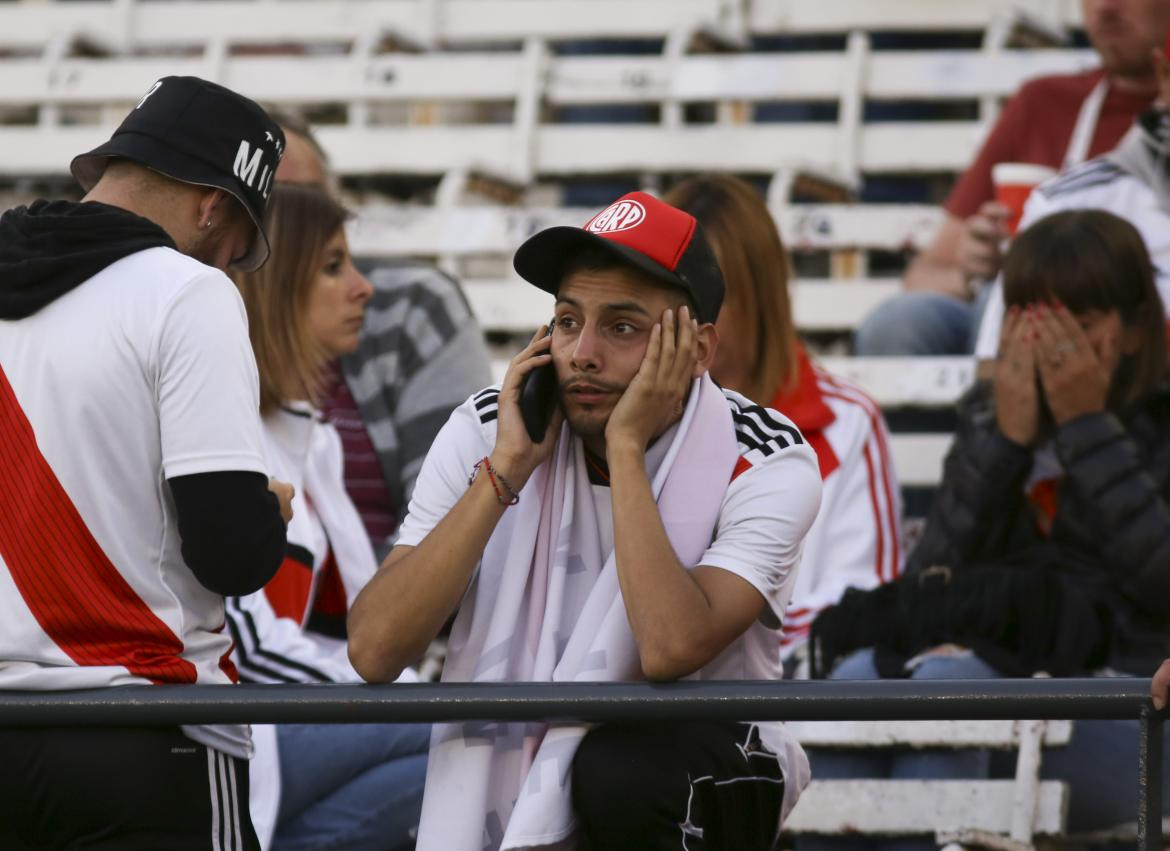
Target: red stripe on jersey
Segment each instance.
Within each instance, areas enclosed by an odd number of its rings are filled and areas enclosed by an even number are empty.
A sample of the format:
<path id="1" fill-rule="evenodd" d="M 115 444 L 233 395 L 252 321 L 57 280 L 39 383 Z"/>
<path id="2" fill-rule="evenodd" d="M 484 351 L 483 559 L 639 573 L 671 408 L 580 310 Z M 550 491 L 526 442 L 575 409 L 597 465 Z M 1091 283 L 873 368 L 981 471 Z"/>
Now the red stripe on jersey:
<path id="1" fill-rule="evenodd" d="M 290 619 L 299 624 L 305 622 L 312 588 L 313 575 L 311 565 L 296 557 L 293 552 L 289 552 L 285 557 L 278 571 L 264 587 L 263 592 L 276 616 Z"/>
<path id="2" fill-rule="evenodd" d="M 891 548 L 890 567 L 888 581 L 896 578 L 900 571 L 900 537 L 897 526 L 901 519 L 896 514 L 894 496 L 891 488 L 890 477 L 886 471 L 892 470 L 893 466 L 883 421 L 879 412 L 871 415 L 874 425 L 873 438 L 877 445 L 883 474 L 880 478 L 884 494 L 890 532 Z"/>
<path id="3" fill-rule="evenodd" d="M 234 640 L 229 646 L 228 650 L 220 657 L 219 666 L 221 670 L 229 679 L 233 683 L 238 683 L 240 679 L 238 671 L 230 657 L 235 647 Z"/>
<path id="4" fill-rule="evenodd" d="M 823 481 L 840 467 L 840 461 L 823 431 L 811 431 L 807 432 L 802 429 L 802 434 L 816 453 L 820 473 Z"/>
<path id="5" fill-rule="evenodd" d="M 22 409 L 4 372 L 0 368 L 0 479 L 6 483 L 0 490 L 0 553 L 27 607 L 47 636 L 79 666 L 122 666 L 132 674 L 156 683 L 194 683 L 198 677 L 194 665 L 180 656 L 184 644 L 135 592 L 101 549 L 37 445 L 32 427 Z"/>
<path id="6" fill-rule="evenodd" d="M 752 465 L 744 456 L 740 456 L 733 470 L 731 481 L 733 481 L 740 475 L 750 469 L 751 469 Z"/>
<path id="7" fill-rule="evenodd" d="M 238 670 L 230 658 L 235 646 L 234 640 L 229 643 L 227 651 L 221 657 L 219 661 L 219 667 L 232 683 L 239 683 L 239 678 Z M 217 634 L 222 633 L 226 625 L 226 621 L 218 629 L 214 630 Z"/>
<path id="8" fill-rule="evenodd" d="M 875 483 L 875 473 L 873 459 L 868 442 L 864 449 L 864 458 L 866 463 L 870 496 L 876 520 L 875 565 L 875 571 L 880 583 L 887 579 L 883 574 L 882 566 L 883 562 L 885 531 L 885 525 L 882 521 L 882 515 L 880 511 Z"/>
<path id="9" fill-rule="evenodd" d="M 890 539 L 890 563 L 887 580 L 898 577 L 900 565 L 900 545 L 896 525 L 900 520 L 895 514 L 895 503 L 888 471 L 893 469 L 882 415 L 877 405 L 862 391 L 842 382 L 822 372 L 823 381 L 835 388 L 836 392 L 825 390 L 825 396 L 858 405 L 865 411 L 870 421 L 872 440 L 877 446 L 881 469 L 880 482 L 887 510 L 884 514 L 880 511 L 878 502 L 874 500 L 875 520 L 879 527 L 887 523 Z M 874 468 L 869 469 L 871 489 L 873 485 Z M 865 451 L 869 452 L 868 442 Z"/>
<path id="10" fill-rule="evenodd" d="M 836 419 L 835 413 L 825 402 L 823 393 L 818 383 L 818 371 L 802 346 L 797 344 L 798 372 L 796 384 L 786 392 L 778 390 L 768 406 L 789 417 L 815 452 L 822 480 L 826 479 L 840 467 L 840 461 L 824 432 Z"/>
<path id="11" fill-rule="evenodd" d="M 346 592 L 335 557 L 330 549 L 323 564 L 311 608 L 313 612 L 332 617 L 344 617 L 348 610 L 348 602 Z"/>

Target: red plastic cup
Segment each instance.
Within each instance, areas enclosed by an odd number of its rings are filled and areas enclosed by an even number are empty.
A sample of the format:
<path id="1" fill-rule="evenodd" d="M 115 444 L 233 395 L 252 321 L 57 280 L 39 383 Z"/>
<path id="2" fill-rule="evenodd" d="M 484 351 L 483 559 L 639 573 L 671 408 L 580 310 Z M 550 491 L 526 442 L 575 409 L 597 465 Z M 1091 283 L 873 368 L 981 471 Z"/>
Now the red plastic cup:
<path id="1" fill-rule="evenodd" d="M 1056 170 L 1046 166 L 1028 163 L 998 163 L 992 167 L 992 177 L 995 188 L 997 201 L 1007 207 L 1010 212 L 1007 225 L 1009 233 L 1014 236 L 1017 231 L 1026 201 L 1035 187 L 1056 174 Z"/>

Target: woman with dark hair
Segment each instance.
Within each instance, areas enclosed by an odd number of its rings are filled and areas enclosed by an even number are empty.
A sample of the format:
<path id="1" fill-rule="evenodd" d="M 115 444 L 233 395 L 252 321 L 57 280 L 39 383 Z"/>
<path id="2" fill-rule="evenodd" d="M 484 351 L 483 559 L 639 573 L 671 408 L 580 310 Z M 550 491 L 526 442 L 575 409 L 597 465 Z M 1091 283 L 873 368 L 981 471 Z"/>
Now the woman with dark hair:
<path id="1" fill-rule="evenodd" d="M 908 572 L 918 575 L 939 567 L 953 571 L 951 582 L 962 582 L 963 567 L 991 566 L 1026 556 L 1068 600 L 1081 599 L 1096 612 L 1102 635 L 1090 644 L 1083 620 L 1072 643 L 1056 622 L 1049 636 L 1030 635 L 1029 646 L 1008 646 L 999 635 L 976 635 L 981 656 L 1007 673 L 1030 674 L 1036 664 L 1055 674 L 1073 674 L 1103 667 L 1147 674 L 1168 646 L 1170 615 L 1170 441 L 1170 396 L 1164 319 L 1145 244 L 1131 224 L 1102 210 L 1077 210 L 1046 217 L 1017 238 L 1004 262 L 1006 314 L 992 381 L 979 384 L 960 404 L 958 430 L 922 540 L 908 559 Z M 1026 571 L 979 570 L 979 583 L 1001 578 L 1008 593 Z M 1040 614 L 1022 609 L 1013 613 L 1034 623 Z M 1055 567 L 1060 560 L 1074 561 L 1085 570 Z"/>
<path id="2" fill-rule="evenodd" d="M 1026 676 L 1041 671 L 1057 676 L 1119 673 L 1148 676 L 1170 649 L 1170 388 L 1163 312 L 1145 243 L 1131 224 L 1102 210 L 1076 210 L 1045 217 L 1015 238 L 1002 269 L 1007 310 L 991 378 L 972 389 L 960 403 L 958 430 L 922 540 L 909 557 L 907 572 L 900 581 L 868 595 L 848 595 L 813 624 L 813 644 L 828 664 L 849 654 L 832 672 L 840 679 L 892 676 L 963 678 Z M 1070 747 L 1046 754 L 1043 774 L 1071 782 L 1070 829 L 1100 830 L 1132 819 L 1136 810 L 1137 722 L 1077 721 Z M 989 758 L 905 754 L 883 769 L 905 778 L 987 775 Z M 824 776 L 860 776 L 857 757 L 842 771 L 842 759 L 813 756 L 814 771 Z"/>
<path id="3" fill-rule="evenodd" d="M 788 294 L 789 261 L 775 223 L 759 193 L 748 183 L 734 176 L 713 174 L 695 177 L 678 184 L 663 200 L 693 215 L 699 221 L 724 273 L 726 295 L 716 325 L 721 340 L 710 372 L 717 382 L 791 418 L 816 452 L 824 485 L 820 513 L 806 537 L 780 650 L 787 672 L 801 674 L 809 625 L 821 609 L 836 602 L 848 587 L 867 589 L 896 577 L 901 567 L 900 492 L 890 457 L 885 424 L 878 406 L 860 389 L 814 364 L 797 337 Z"/>
<path id="4" fill-rule="evenodd" d="M 233 658 L 245 682 L 362 682 L 347 658 L 344 623 L 349 604 L 376 571 L 376 560 L 363 524 L 344 486 L 341 438 L 316 408 L 327 392 L 337 359 L 356 347 L 372 285 L 353 267 L 343 227 L 348 212 L 322 189 L 310 186 L 277 184 L 269 206 L 270 261 L 258 271 L 235 277 L 248 314 L 250 335 L 258 367 L 266 462 L 297 487 L 286 558 L 278 573 L 259 593 L 227 600 L 228 624 L 235 642 Z M 258 834 L 271 833 L 273 849 L 394 849 L 414 847 L 410 836 L 419 819 L 429 736 L 428 725 L 283 725 L 275 726 L 275 750 L 261 729 L 253 766 L 253 810 Z"/>

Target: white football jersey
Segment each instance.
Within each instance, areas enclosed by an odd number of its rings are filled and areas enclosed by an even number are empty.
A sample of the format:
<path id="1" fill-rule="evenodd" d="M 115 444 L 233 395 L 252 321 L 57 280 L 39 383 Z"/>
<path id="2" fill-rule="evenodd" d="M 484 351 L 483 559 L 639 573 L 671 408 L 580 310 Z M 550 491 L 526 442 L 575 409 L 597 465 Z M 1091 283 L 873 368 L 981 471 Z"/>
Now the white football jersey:
<path id="1" fill-rule="evenodd" d="M 888 432 L 879 406 L 857 386 L 806 361 L 791 412 L 774 401 L 773 406 L 793 419 L 817 453 L 823 484 L 820 512 L 805 538 L 802 560 L 784 622 L 780 653 L 786 659 L 807 642 L 812 621 L 823 609 L 838 602 L 849 587 L 866 590 L 898 577 L 903 563 L 901 491 L 891 457 Z"/>
<path id="2" fill-rule="evenodd" d="M 258 403 L 258 381 L 242 301 L 227 276 L 171 249 L 158 247 L 124 257 L 26 319 L 0 322 L 0 527 L 0 688 L 50 690 L 156 683 L 232 683 L 235 679 L 221 596 L 203 587 L 183 560 L 168 478 L 217 471 L 264 471 Z M 247 726 L 186 728 L 191 738 L 241 757 L 250 755 Z"/>

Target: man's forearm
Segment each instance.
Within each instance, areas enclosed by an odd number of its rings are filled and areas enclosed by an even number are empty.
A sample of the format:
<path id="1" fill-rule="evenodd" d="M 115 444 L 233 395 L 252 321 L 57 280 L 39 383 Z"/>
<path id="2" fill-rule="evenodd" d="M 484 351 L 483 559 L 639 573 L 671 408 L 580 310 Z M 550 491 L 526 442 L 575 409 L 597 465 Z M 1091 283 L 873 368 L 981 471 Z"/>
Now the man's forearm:
<path id="1" fill-rule="evenodd" d="M 935 292 L 966 300 L 971 297 L 966 275 L 960 262 L 959 248 L 966 226 L 963 220 L 946 213 L 933 239 L 913 259 L 906 270 L 903 281 L 904 288 L 913 291 Z"/>
<path id="2" fill-rule="evenodd" d="M 360 591 L 348 616 L 348 649 L 351 663 L 366 681 L 387 682 L 395 680 L 404 668 L 418 660 L 460 602 L 486 546 L 506 507 L 501 504 L 486 472 L 481 472 L 472 486 L 417 547 L 394 549 L 373 579 Z"/>
<path id="3" fill-rule="evenodd" d="M 956 260 L 952 263 L 925 253 L 916 257 L 907 268 L 903 281 L 904 289 L 911 291 L 935 292 L 964 300 L 970 299 L 970 290 L 964 275 Z"/>
<path id="4" fill-rule="evenodd" d="M 267 476 L 249 471 L 219 471 L 181 476 L 167 480 L 175 505 L 183 558 L 201 584 L 210 590 L 226 596 L 250 594 L 260 589 L 277 573 L 285 554 L 286 532 L 277 498 L 269 489 Z"/>
<path id="5" fill-rule="evenodd" d="M 705 628 L 712 613 L 710 602 L 702 589 L 678 558 L 668 538 L 646 474 L 644 453 L 636 448 L 622 449 L 609 450 L 615 549 L 619 581 L 627 614 L 638 648 L 644 674 L 651 680 L 673 679 L 691 673 L 707 661 L 720 648 L 708 648 L 709 636 Z"/>

